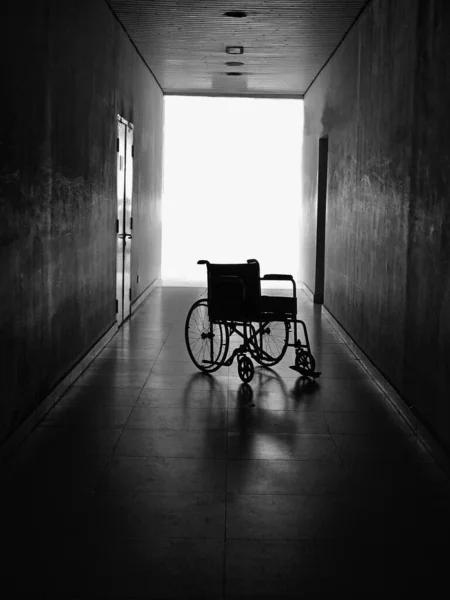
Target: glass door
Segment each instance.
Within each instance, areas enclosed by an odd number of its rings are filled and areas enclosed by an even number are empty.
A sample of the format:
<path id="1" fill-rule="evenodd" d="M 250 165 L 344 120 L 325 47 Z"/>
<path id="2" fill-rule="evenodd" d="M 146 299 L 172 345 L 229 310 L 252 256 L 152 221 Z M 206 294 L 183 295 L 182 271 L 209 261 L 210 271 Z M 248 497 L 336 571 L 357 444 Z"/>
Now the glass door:
<path id="1" fill-rule="evenodd" d="M 116 304 L 117 320 L 119 325 L 130 315 L 131 297 L 131 251 L 132 229 L 133 225 L 132 214 L 133 156 L 133 126 L 119 115 L 118 119 L 117 142 L 117 209 L 116 230 L 117 238 L 116 253 L 117 257 L 116 280 Z"/>

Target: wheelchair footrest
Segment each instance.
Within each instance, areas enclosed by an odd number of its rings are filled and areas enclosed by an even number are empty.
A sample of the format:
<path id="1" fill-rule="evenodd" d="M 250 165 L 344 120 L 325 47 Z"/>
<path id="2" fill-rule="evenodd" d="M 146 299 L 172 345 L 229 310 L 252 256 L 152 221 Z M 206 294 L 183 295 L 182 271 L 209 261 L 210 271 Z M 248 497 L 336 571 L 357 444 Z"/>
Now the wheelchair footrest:
<path id="1" fill-rule="evenodd" d="M 223 364 L 228 367 L 232 365 L 233 362 L 235 357 L 240 353 L 239 350 L 241 349 L 237 348 L 239 349 L 235 349 L 229 359 L 224 362 Z"/>
<path id="2" fill-rule="evenodd" d="M 315 379 L 321 376 L 321 372 L 313 371 L 308 371 L 304 369 L 299 368 L 294 365 L 295 366 L 290 366 L 289 368 L 295 371 L 304 376 L 311 377 Z"/>
<path id="3" fill-rule="evenodd" d="M 242 354 L 248 351 L 248 349 L 245 344 L 241 344 L 238 348 L 235 349 L 229 359 L 224 362 L 223 365 L 228 367 L 232 365 L 234 359 L 238 354 Z"/>

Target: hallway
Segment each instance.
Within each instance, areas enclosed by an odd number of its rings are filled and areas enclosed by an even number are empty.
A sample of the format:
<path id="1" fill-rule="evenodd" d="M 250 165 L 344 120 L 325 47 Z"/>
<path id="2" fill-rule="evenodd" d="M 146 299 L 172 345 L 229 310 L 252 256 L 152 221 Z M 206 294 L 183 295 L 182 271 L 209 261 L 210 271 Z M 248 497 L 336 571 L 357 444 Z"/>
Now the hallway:
<path id="1" fill-rule="evenodd" d="M 184 341 L 184 320 L 190 306 L 204 291 L 196 288 L 157 288 L 25 441 L 3 479 L 1 497 L 3 546 L 8 554 L 2 563 L 3 598 L 210 598 L 321 598 L 346 592 L 363 597 L 403 597 L 407 592 L 422 591 L 434 599 L 445 581 L 449 557 L 449 482 L 334 329 L 304 292 L 299 291 L 299 317 L 306 322 L 313 351 L 322 374 L 316 386 L 297 386 L 289 355 L 272 371 L 258 368 L 251 384 L 253 397 L 243 394 L 235 363 L 210 377 L 199 374 L 189 360 Z"/>

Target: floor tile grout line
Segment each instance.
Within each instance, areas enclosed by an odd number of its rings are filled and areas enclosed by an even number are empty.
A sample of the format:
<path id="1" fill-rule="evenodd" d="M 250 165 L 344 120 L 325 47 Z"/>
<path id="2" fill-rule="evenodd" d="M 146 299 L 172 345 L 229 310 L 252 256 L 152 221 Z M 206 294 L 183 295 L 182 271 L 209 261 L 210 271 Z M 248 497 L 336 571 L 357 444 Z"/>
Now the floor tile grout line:
<path id="1" fill-rule="evenodd" d="M 395 402 L 391 401 L 390 397 L 381 384 L 371 373 L 366 363 L 366 360 L 362 357 L 358 358 L 357 354 L 352 349 L 345 339 L 341 338 L 346 346 L 355 357 L 356 359 L 369 376 L 369 379 L 374 383 L 384 396 L 386 401 L 394 408 L 405 424 L 422 445 L 433 461 L 436 462 L 434 457 L 419 438 L 417 430 L 414 427 L 397 407 Z M 333 324 L 326 316 L 321 314 L 321 319 L 325 319 L 329 324 L 337 333 L 341 337 L 338 330 L 334 328 Z"/>
<path id="2" fill-rule="evenodd" d="M 169 459 L 183 459 L 197 461 L 218 461 L 216 460 L 234 462 L 284 462 L 289 464 L 302 463 L 337 464 L 341 464 L 341 461 L 321 459 L 312 459 L 308 458 L 304 459 L 298 458 L 289 459 L 283 458 L 277 458 L 241 457 L 232 457 L 227 458 L 226 455 L 214 457 L 194 456 L 186 456 L 185 454 L 177 455 L 156 454 L 154 455 L 142 455 L 138 454 L 134 455 L 126 455 L 120 454 L 115 457 L 119 459 Z"/>
<path id="3" fill-rule="evenodd" d="M 374 383 L 384 396 L 386 401 L 394 408 L 405 424 L 412 432 L 418 439 L 417 430 L 414 429 L 411 423 L 404 417 L 402 413 L 390 399 L 389 396 L 374 376 L 370 372 L 369 368 L 367 367 L 363 358 L 358 358 L 357 354 L 356 354 L 345 340 L 344 338 L 341 338 L 346 346 L 354 356 L 359 363 L 361 367 L 365 370 L 369 377 L 368 378 Z M 326 315 L 321 314 L 321 320 L 324 319 L 335 330 L 337 334 L 341 337 L 338 331 L 334 327 L 332 323 L 327 319 Z M 424 446 L 425 452 L 426 450 L 434 461 L 434 457 L 429 453 L 427 448 Z"/>
<path id="4" fill-rule="evenodd" d="M 224 501 L 224 522 L 223 545 L 223 576 L 222 595 L 224 599 L 226 596 L 226 591 L 227 581 L 226 572 L 227 564 L 226 560 L 227 556 L 227 519 L 228 497 L 227 493 L 228 481 L 228 464 L 229 460 L 228 451 L 228 436 L 229 410 L 227 405 L 226 423 L 225 438 L 225 478 Z M 228 391 L 227 393 L 227 401 L 228 399 Z"/>
<path id="5" fill-rule="evenodd" d="M 142 386 L 137 396 L 129 415 L 127 420 L 123 427 L 120 435 L 116 443 L 113 447 L 106 462 L 106 464 L 102 472 L 103 475 L 106 471 L 110 463 L 116 449 L 122 438 L 123 434 L 134 411 L 144 389 L 152 373 L 154 367 L 173 329 L 173 326 L 171 325 L 160 349 L 154 360 L 151 368 L 149 373 Z M 100 476 L 98 480 L 100 480 Z"/>
<path id="6" fill-rule="evenodd" d="M 152 372 L 155 363 L 167 339 L 170 334 L 172 328 L 170 328 L 168 333 L 160 350 L 152 364 L 149 373 L 144 382 L 136 398 L 132 407 L 129 415 L 126 421 L 116 442 L 112 448 L 105 465 L 100 474 L 96 482 L 93 492 L 97 494 L 97 486 L 101 479 L 107 471 L 110 464 L 115 451 L 119 444 L 125 430 L 132 415 L 144 388 Z"/>
<path id="7" fill-rule="evenodd" d="M 146 385 L 153 371 L 153 369 L 156 363 L 158 358 L 162 351 L 166 342 L 167 338 L 172 330 L 172 327 L 170 327 L 168 336 L 167 336 L 165 341 L 156 357 L 153 362 L 152 366 L 148 375 L 140 391 L 136 400 L 136 404 L 137 403 L 142 393 L 142 392 Z"/>
<path id="8" fill-rule="evenodd" d="M 154 361 L 149 373 L 136 398 L 126 421 L 122 428 L 121 427 L 121 432 L 116 442 L 112 448 L 101 474 L 97 480 L 96 485 L 94 489 L 94 494 L 97 493 L 97 485 L 105 474 L 108 468 L 111 463 L 114 453 L 119 444 L 124 432 L 133 413 L 140 396 L 151 373 L 155 363 Z"/>
<path id="9" fill-rule="evenodd" d="M 345 470 L 348 474 L 350 477 L 350 474 L 347 469 L 344 459 L 344 457 L 337 443 L 333 434 L 330 429 L 330 435 L 336 450 L 338 457 L 339 455 L 340 460 L 340 464 L 342 464 Z"/>

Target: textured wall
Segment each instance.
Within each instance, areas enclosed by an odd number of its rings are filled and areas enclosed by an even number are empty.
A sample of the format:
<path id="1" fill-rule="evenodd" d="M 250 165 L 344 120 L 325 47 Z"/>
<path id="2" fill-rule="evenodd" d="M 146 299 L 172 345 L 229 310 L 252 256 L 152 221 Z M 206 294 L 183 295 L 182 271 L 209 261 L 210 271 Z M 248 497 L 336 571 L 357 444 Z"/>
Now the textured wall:
<path id="1" fill-rule="evenodd" d="M 409 399 L 447 442 L 450 448 L 450 141 L 450 4 L 444 0 L 430 2 L 420 1 L 418 11 L 418 48 L 415 75 L 413 132 L 408 251 L 407 307 L 405 345 L 405 391 Z"/>
<path id="2" fill-rule="evenodd" d="M 2 11 L 2 35 L 0 39 L 2 82 L 7 84 L 0 98 L 0 264 L 2 281 L 0 288 L 0 350 L 1 356 L 0 441 L 13 431 L 115 321 L 116 117 L 118 112 L 135 124 L 134 221 L 137 225 L 133 241 L 133 296 L 137 295 L 159 276 L 160 265 L 163 97 L 158 86 L 103 0 L 36 0 L 32 2 L 10 3 Z"/>
<path id="3" fill-rule="evenodd" d="M 449 401 L 450 397 L 449 364 L 450 333 L 449 288 L 449 221 L 448 182 L 450 146 L 445 132 L 449 130 L 449 46 L 450 12 L 446 0 L 401 0 L 394 2 L 373 0 L 308 92 L 305 99 L 304 179 L 302 239 L 303 247 L 303 281 L 314 291 L 315 257 L 314 253 L 316 224 L 318 141 L 321 136 L 329 134 L 329 157 L 325 263 L 325 305 L 409 403 L 414 404 L 420 415 L 440 439 L 450 444 Z"/>

